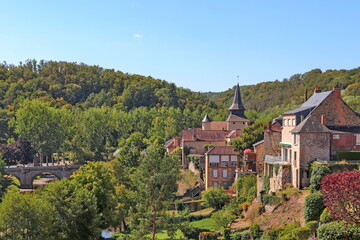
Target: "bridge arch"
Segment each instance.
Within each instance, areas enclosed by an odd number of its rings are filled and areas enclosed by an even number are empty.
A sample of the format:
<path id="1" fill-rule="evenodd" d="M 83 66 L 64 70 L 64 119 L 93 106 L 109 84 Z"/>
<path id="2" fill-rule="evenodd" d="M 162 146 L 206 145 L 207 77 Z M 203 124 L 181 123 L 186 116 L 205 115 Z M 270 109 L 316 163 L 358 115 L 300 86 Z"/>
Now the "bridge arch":
<path id="1" fill-rule="evenodd" d="M 60 165 L 58 166 L 53 166 L 31 167 L 25 167 L 9 168 L 7 169 L 9 174 L 19 179 L 20 183 L 20 188 L 33 188 L 33 182 L 36 176 L 37 176 L 44 173 L 49 173 L 53 175 L 59 179 L 59 180 L 63 178 L 70 178 L 70 177 L 72 173 L 80 168 L 80 165 Z"/>

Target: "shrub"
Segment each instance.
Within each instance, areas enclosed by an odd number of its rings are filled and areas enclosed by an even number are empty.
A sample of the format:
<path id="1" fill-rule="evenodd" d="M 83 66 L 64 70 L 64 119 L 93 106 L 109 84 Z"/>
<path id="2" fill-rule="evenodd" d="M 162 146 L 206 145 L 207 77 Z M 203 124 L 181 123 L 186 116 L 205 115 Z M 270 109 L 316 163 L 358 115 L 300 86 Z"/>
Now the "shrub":
<path id="1" fill-rule="evenodd" d="M 290 231 L 289 233 L 282 235 L 280 239 L 283 240 L 307 240 L 311 235 L 311 229 L 307 227 L 299 227 Z"/>
<path id="2" fill-rule="evenodd" d="M 268 233 L 268 237 L 269 236 L 271 240 L 282 239 L 281 237 L 289 233 L 294 229 L 300 227 L 300 224 L 298 222 L 294 222 L 289 224 L 270 230 Z"/>
<path id="3" fill-rule="evenodd" d="M 231 240 L 231 229 L 229 228 L 224 228 L 223 237 L 224 235 L 224 240 Z"/>
<path id="4" fill-rule="evenodd" d="M 260 229 L 260 226 L 257 224 L 252 224 L 250 228 L 249 229 L 252 239 L 259 239 L 261 237 L 262 233 Z"/>
<path id="5" fill-rule="evenodd" d="M 220 235 L 219 233 L 215 232 L 201 232 L 199 236 L 199 240 L 217 240 L 219 235 Z"/>
<path id="6" fill-rule="evenodd" d="M 353 223 L 360 224 L 360 183 L 360 171 L 350 171 L 348 172 L 339 172 L 335 173 L 325 176 L 321 182 L 321 191 L 324 195 L 324 202 L 334 220 L 344 221 L 348 223 Z"/>
<path id="7" fill-rule="evenodd" d="M 319 192 L 315 192 L 306 197 L 304 209 L 305 213 L 304 215 L 306 222 L 311 221 L 318 221 L 320 217 L 320 215 L 325 207 L 323 203 L 323 195 Z"/>
<path id="8" fill-rule="evenodd" d="M 230 211 L 225 210 L 221 210 L 212 214 L 211 219 L 215 227 L 219 230 L 222 228 L 226 228 L 232 221 L 236 219 L 236 215 L 235 217 Z"/>
<path id="9" fill-rule="evenodd" d="M 242 232 L 241 233 L 241 238 L 242 236 L 241 240 L 250 240 L 251 239 L 251 235 L 249 230 L 247 230 Z"/>
<path id="10" fill-rule="evenodd" d="M 206 191 L 202 192 L 202 197 L 204 201 L 204 206 L 213 208 L 217 210 L 219 210 L 225 205 L 228 200 L 228 196 L 226 192 L 225 192 L 223 188 L 210 188 Z"/>
<path id="11" fill-rule="evenodd" d="M 245 202 L 241 204 L 240 203 L 239 208 L 242 209 L 243 212 L 246 212 L 251 204 L 249 202 Z"/>
<path id="12" fill-rule="evenodd" d="M 270 177 L 268 176 L 264 176 L 263 178 L 264 186 L 264 190 L 262 190 L 266 192 L 264 193 L 268 193 L 270 190 Z"/>
<path id="13" fill-rule="evenodd" d="M 279 197 L 266 194 L 262 194 L 261 197 L 261 201 L 263 205 L 270 205 L 275 206 L 279 204 L 281 203 L 279 202 L 281 202 Z"/>
<path id="14" fill-rule="evenodd" d="M 353 225 L 346 225 L 340 222 L 331 222 L 323 225 L 318 228 L 317 233 L 319 239 L 322 240 L 347 239 L 345 240 L 359 240 L 360 238 L 360 230 L 359 226 Z"/>
<path id="15" fill-rule="evenodd" d="M 184 236 L 188 239 L 198 239 L 201 232 L 205 232 L 209 230 L 205 229 L 194 227 L 189 224 L 189 222 L 184 222 L 186 223 L 181 224 L 180 229 Z"/>
<path id="16" fill-rule="evenodd" d="M 325 208 L 320 216 L 320 222 L 324 224 L 327 223 L 332 222 L 333 220 L 328 209 L 326 208 Z"/>
<path id="17" fill-rule="evenodd" d="M 240 232 L 236 232 L 232 234 L 231 234 L 230 238 L 231 236 L 231 240 L 242 240 L 242 233 Z"/>
<path id="18" fill-rule="evenodd" d="M 246 200 L 246 201 L 250 202 L 256 197 L 257 189 L 257 179 L 256 175 L 250 174 L 252 175 L 248 175 L 241 177 L 239 177 L 236 182 L 236 186 L 238 194 L 240 197 L 244 197 Z"/>
<path id="19" fill-rule="evenodd" d="M 306 227 L 308 227 L 311 231 L 311 235 L 315 235 L 316 231 L 316 230 L 318 227 L 319 223 L 316 221 L 310 221 L 306 223 Z"/>
<path id="20" fill-rule="evenodd" d="M 330 174 L 331 172 L 329 168 L 327 166 L 314 163 L 311 166 L 311 171 L 310 186 L 311 192 L 319 191 L 320 190 L 320 186 L 321 180 L 326 174 Z"/>

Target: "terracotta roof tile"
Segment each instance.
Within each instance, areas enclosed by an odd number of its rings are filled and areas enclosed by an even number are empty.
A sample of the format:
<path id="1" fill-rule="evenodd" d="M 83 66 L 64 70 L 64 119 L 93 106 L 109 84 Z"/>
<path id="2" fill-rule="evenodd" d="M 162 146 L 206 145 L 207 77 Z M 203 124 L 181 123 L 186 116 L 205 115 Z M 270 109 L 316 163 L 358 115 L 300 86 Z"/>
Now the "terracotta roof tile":
<path id="1" fill-rule="evenodd" d="M 234 147 L 232 146 L 216 146 L 209 149 L 206 154 L 215 155 L 239 155 L 235 150 L 234 152 Z"/>
<path id="2" fill-rule="evenodd" d="M 232 131 L 230 130 L 203 130 L 200 128 L 191 128 L 193 129 L 183 130 L 182 133 L 183 137 L 183 141 L 204 141 L 209 140 L 214 141 L 225 141 L 227 140 L 226 136 Z"/>

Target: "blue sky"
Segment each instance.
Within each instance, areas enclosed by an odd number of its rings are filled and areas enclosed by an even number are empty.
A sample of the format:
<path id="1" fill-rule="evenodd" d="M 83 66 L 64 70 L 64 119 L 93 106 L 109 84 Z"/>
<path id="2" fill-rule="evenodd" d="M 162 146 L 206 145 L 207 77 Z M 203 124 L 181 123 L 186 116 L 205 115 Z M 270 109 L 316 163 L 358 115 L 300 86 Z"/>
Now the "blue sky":
<path id="1" fill-rule="evenodd" d="M 296 73 L 303 73 L 315 68 L 328 69 L 351 69 L 359 66 L 360 52 L 360 1 L 339 1 L 329 0 L 279 1 L 201 0 L 141 0 L 108 0 L 98 1 L 94 0 L 30 1 L 0 1 L 0 61 L 16 64 L 27 59 L 64 60 L 111 68 L 125 72 L 150 76 L 168 81 L 195 91 L 222 91 L 234 86 L 239 75 L 241 85 L 246 85 L 286 78 Z"/>

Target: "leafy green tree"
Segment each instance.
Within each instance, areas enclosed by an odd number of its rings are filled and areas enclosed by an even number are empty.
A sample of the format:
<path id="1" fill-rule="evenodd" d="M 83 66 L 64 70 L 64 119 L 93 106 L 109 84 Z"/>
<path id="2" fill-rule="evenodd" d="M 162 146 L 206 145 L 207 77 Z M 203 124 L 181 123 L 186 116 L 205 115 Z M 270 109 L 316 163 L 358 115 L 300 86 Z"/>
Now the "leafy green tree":
<path id="1" fill-rule="evenodd" d="M 249 202 L 253 202 L 251 201 L 256 197 L 257 189 L 257 179 L 256 175 L 245 175 L 247 176 L 239 177 L 236 182 L 236 186 L 237 192 L 239 197 L 244 199 Z"/>
<path id="2" fill-rule="evenodd" d="M 7 176 L 8 174 L 6 170 L 6 166 L 5 163 L 2 158 L 2 154 L 0 152 L 0 199 L 3 197 L 7 190 L 13 183 L 12 179 Z"/>
<path id="3" fill-rule="evenodd" d="M 230 223 L 236 219 L 236 216 L 232 214 L 232 212 L 228 210 L 221 210 L 216 212 L 211 215 L 211 220 L 216 228 L 220 231 L 221 229 L 226 228 L 227 228 Z"/>
<path id="4" fill-rule="evenodd" d="M 100 216 L 100 228 L 103 229 L 118 226 L 121 222 L 126 214 L 126 201 L 127 203 L 126 195 L 126 191 L 117 181 L 113 170 L 108 162 L 88 162 L 72 175 L 72 178 L 75 184 L 80 186 L 88 191 L 95 196 L 97 205 L 97 212 Z"/>
<path id="5" fill-rule="evenodd" d="M 207 190 L 202 192 L 202 197 L 204 206 L 216 209 L 216 210 L 220 210 L 226 203 L 228 200 L 228 196 L 224 189 L 222 188 L 210 188 Z"/>
<path id="6" fill-rule="evenodd" d="M 243 129 L 243 133 L 241 134 L 240 138 L 233 140 L 234 149 L 241 154 L 243 154 L 243 151 L 248 148 L 252 148 L 252 145 L 257 142 L 263 139 L 263 132 L 267 125 L 263 122 L 256 122 L 255 124 L 248 126 Z"/>
<path id="7" fill-rule="evenodd" d="M 177 180 L 179 179 L 180 169 L 180 162 L 175 158 L 166 154 L 162 146 L 160 145 L 154 145 L 148 147 L 145 155 L 132 179 L 135 191 L 136 204 L 132 212 L 131 217 L 132 227 L 137 230 L 140 235 L 151 232 L 151 239 L 154 240 L 158 229 L 162 222 L 170 203 L 174 199 L 177 188 Z"/>
<path id="8" fill-rule="evenodd" d="M 40 153 L 41 157 L 45 154 L 49 155 L 57 151 L 63 143 L 65 139 L 64 128 L 65 127 L 62 123 L 61 118 L 62 120 L 61 112 L 57 109 L 50 107 L 48 103 L 40 101 L 35 99 L 31 101 L 25 101 L 21 108 L 16 112 L 15 131 L 21 137 L 29 141 L 33 146 L 38 153 Z"/>
<path id="9" fill-rule="evenodd" d="M 327 174 L 330 174 L 331 172 L 329 168 L 329 167 L 315 163 L 312 163 L 310 169 L 311 169 L 310 186 L 311 191 L 314 192 L 319 191 L 321 187 L 321 181 L 323 177 Z"/>
<path id="10" fill-rule="evenodd" d="M 97 210 L 97 200 L 93 193 L 79 185 L 75 181 L 71 181 L 67 179 L 62 179 L 64 180 L 53 182 L 48 185 L 41 191 L 42 197 L 54 207 L 53 218 L 54 216 L 54 226 L 55 230 L 58 234 L 56 238 L 60 240 L 62 239 L 66 240 L 68 239 L 81 240 L 85 239 L 92 240 L 98 239 L 101 233 L 100 224 L 100 216 Z"/>
<path id="11" fill-rule="evenodd" d="M 7 240 L 11 240 L 15 239 L 20 240 L 34 240 L 45 239 L 54 240 L 59 239 L 55 230 L 54 219 L 55 208 L 47 201 L 39 197 L 37 193 L 29 194 L 20 194 L 16 188 L 6 194 L 0 206 L 0 225 L 1 239 Z"/>

